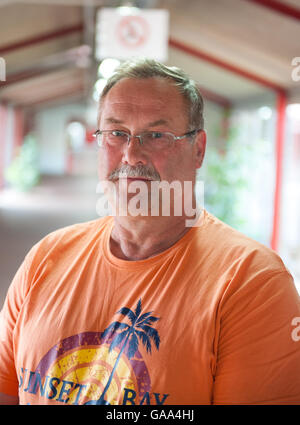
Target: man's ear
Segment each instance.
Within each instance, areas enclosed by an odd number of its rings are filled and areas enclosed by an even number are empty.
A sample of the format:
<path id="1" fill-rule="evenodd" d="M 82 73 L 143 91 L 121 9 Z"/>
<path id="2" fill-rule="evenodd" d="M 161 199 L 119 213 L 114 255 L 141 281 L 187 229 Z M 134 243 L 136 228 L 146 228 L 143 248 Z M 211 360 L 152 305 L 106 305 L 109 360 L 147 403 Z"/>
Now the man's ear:
<path id="1" fill-rule="evenodd" d="M 201 130 L 197 133 L 194 144 L 195 150 L 195 154 L 196 168 L 200 168 L 202 165 L 204 159 L 206 147 L 206 132 L 203 130 Z"/>

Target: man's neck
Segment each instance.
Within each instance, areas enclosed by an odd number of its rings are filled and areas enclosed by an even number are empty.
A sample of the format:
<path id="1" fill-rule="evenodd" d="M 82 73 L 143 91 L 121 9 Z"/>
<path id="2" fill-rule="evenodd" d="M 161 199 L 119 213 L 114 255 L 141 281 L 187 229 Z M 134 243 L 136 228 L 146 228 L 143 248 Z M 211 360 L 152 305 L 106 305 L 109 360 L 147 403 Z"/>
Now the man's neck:
<path id="1" fill-rule="evenodd" d="M 156 255 L 164 251 L 173 245 L 189 231 L 191 227 L 186 227 L 186 217 L 130 217 L 114 217 L 114 226 L 111 234 L 110 243 L 110 248 L 113 255 L 119 258 L 131 261 L 143 260 Z"/>

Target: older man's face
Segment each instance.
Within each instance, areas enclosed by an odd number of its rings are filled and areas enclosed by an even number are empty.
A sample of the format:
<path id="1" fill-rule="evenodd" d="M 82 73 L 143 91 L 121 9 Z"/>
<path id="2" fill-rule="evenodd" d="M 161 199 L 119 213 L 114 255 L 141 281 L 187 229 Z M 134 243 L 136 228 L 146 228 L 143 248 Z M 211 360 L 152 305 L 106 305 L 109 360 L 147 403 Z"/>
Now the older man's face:
<path id="1" fill-rule="evenodd" d="M 132 135 L 137 135 L 146 131 L 164 131 L 171 132 L 177 136 L 181 136 L 190 130 L 188 113 L 185 101 L 178 89 L 166 80 L 158 78 L 148 79 L 124 79 L 120 81 L 109 91 L 104 100 L 100 114 L 99 130 L 117 130 L 124 131 Z M 188 139 L 175 141 L 173 146 L 162 151 L 154 152 L 144 149 L 143 145 L 140 145 L 138 139 L 132 139 L 130 143 L 121 149 L 111 148 L 99 148 L 99 168 L 98 172 L 100 180 L 107 180 L 115 170 L 141 167 L 147 171 L 146 185 L 150 184 L 149 179 L 165 181 L 169 183 L 176 181 L 182 182 L 187 181 L 195 182 L 196 169 L 201 166 L 205 150 L 205 132 L 200 132 L 195 143 L 190 143 Z"/>

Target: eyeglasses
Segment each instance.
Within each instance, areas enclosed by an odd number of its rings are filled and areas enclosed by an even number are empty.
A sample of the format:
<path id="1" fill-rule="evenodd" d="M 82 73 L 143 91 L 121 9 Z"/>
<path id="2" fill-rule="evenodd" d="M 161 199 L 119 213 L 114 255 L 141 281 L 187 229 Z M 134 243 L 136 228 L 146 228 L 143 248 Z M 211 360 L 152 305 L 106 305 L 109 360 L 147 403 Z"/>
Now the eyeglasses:
<path id="1" fill-rule="evenodd" d="M 170 132 L 160 132 L 154 131 L 148 132 L 144 132 L 138 135 L 131 135 L 126 132 L 117 130 L 97 130 L 94 134 L 95 139 L 96 137 L 97 142 L 100 147 L 107 147 L 116 148 L 120 149 L 130 142 L 133 138 L 138 138 L 140 145 L 143 145 L 143 148 L 149 150 L 153 151 L 157 151 L 167 149 L 173 146 L 175 141 L 181 140 L 195 136 L 201 129 L 195 129 L 181 136 L 176 136 Z"/>

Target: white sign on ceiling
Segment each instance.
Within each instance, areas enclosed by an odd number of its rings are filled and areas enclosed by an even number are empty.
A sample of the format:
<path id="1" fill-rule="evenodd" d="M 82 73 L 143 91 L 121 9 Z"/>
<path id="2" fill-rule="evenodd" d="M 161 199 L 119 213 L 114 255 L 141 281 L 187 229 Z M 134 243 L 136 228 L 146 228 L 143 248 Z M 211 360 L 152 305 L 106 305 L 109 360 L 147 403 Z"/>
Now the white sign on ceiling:
<path id="1" fill-rule="evenodd" d="M 141 56 L 151 58 L 163 62 L 167 60 L 168 46 L 168 34 L 169 14 L 168 10 L 162 9 L 142 9 L 123 7 L 118 8 L 100 8 L 97 15 L 96 34 L 96 46 L 95 55 L 97 60 L 101 60 L 108 57 L 112 57 L 120 59 L 124 59 Z"/>

